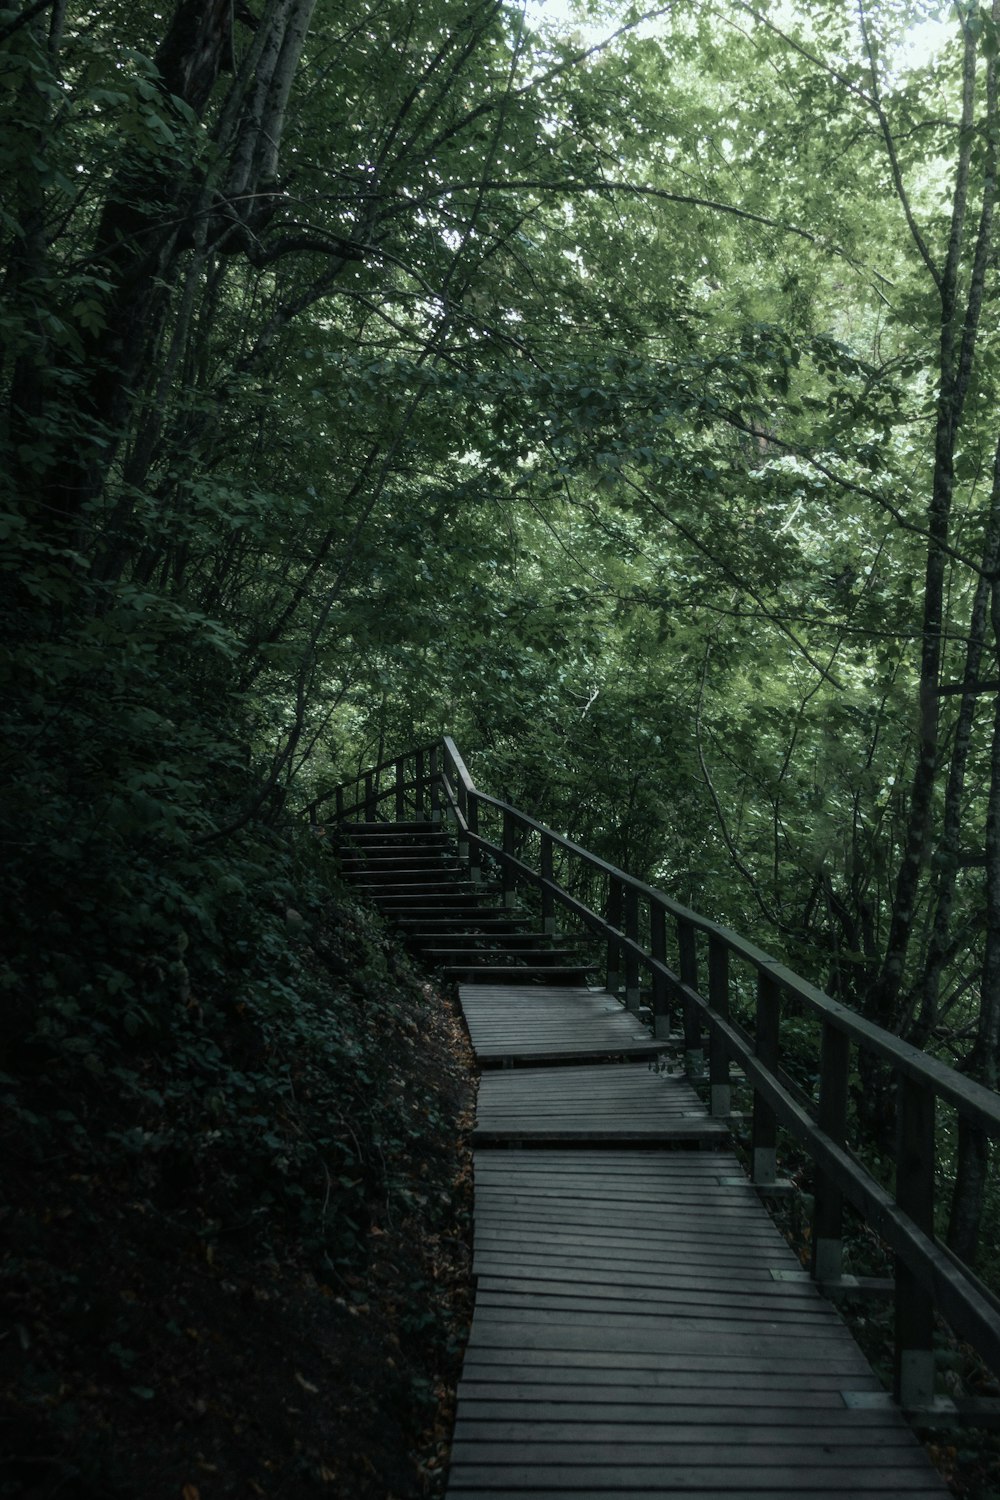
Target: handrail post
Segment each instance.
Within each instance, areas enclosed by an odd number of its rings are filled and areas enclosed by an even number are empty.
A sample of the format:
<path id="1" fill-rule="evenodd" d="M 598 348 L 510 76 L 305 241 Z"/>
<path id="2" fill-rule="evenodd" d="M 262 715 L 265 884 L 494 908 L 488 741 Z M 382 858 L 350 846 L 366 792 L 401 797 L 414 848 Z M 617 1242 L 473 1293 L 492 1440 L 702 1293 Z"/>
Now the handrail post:
<path id="1" fill-rule="evenodd" d="M 476 840 L 479 830 L 479 811 L 478 800 L 474 793 L 467 796 L 463 794 L 466 819 L 470 837 L 467 841 L 467 848 L 470 872 L 470 878 L 475 882 L 479 882 L 482 878 L 482 860 L 481 851 Z"/>
<path id="2" fill-rule="evenodd" d="M 550 834 L 542 833 L 540 845 L 540 871 L 543 884 L 541 888 L 541 906 L 542 932 L 548 935 L 554 934 L 556 929 L 554 896 L 551 888 L 554 878 L 553 841 Z"/>
<path id="3" fill-rule="evenodd" d="M 690 1079 L 702 1078 L 704 1074 L 704 1057 L 700 1014 L 695 1004 L 685 996 L 684 1003 L 685 1072 Z M 695 992 L 698 988 L 698 966 L 695 928 L 680 917 L 677 924 L 680 966 L 680 979 L 683 986 Z"/>
<path id="4" fill-rule="evenodd" d="M 729 1060 L 721 1031 L 711 1025 L 709 1036 L 709 1070 L 711 1114 L 717 1117 L 728 1117 L 732 1111 L 732 1092 L 729 1073 Z M 709 938 L 709 1002 L 712 1010 L 722 1021 L 728 1021 L 730 1012 L 729 971 L 729 949 L 722 939 L 712 934 Z"/>
<path id="5" fill-rule="evenodd" d="M 821 1051 L 818 1112 L 818 1127 L 837 1144 L 842 1145 L 846 1138 L 850 1050 L 849 1037 L 828 1020 L 823 1023 Z M 811 1269 L 813 1277 L 820 1282 L 837 1281 L 843 1273 L 843 1196 L 840 1190 L 817 1165 L 816 1171 L 813 1220 Z"/>
<path id="6" fill-rule="evenodd" d="M 897 1072 L 897 1124 L 896 1201 L 899 1208 L 929 1237 L 934 1238 L 935 1096 L 932 1086 Z M 904 1408 L 928 1405 L 934 1396 L 933 1299 L 898 1255 L 895 1264 L 895 1350 L 894 1397 Z"/>
<path id="7" fill-rule="evenodd" d="M 344 790 L 343 785 L 338 785 L 335 790 L 335 815 L 338 826 L 344 822 Z"/>
<path id="8" fill-rule="evenodd" d="M 628 882 L 624 891 L 624 930 L 627 943 L 624 962 L 625 978 L 625 1006 L 629 1011 L 638 1013 L 640 1006 L 639 960 L 636 950 L 639 940 L 639 894 L 635 886 Z"/>
<path id="9" fill-rule="evenodd" d="M 504 808 L 502 816 L 502 845 L 504 857 L 501 875 L 502 881 L 503 903 L 507 908 L 516 904 L 515 877 L 513 866 L 514 852 L 514 819 L 509 809 Z"/>
<path id="10" fill-rule="evenodd" d="M 418 749 L 415 754 L 415 790 L 414 794 L 415 808 L 415 813 L 417 820 L 422 820 L 425 810 L 426 773 L 425 766 L 425 749 Z"/>
<path id="11" fill-rule="evenodd" d="M 460 814 L 467 819 L 468 814 L 466 781 L 459 773 L 455 760 L 446 743 L 444 747 L 444 766 L 453 789 Z"/>
<path id="12" fill-rule="evenodd" d="M 776 1075 L 778 1066 L 780 1021 L 780 987 L 773 977 L 762 969 L 758 974 L 755 1053 L 763 1066 L 771 1075 Z M 775 1113 L 755 1090 L 753 1107 L 752 1148 L 753 1180 L 758 1185 L 766 1186 L 775 1183 L 777 1167 L 776 1159 L 777 1125 Z"/>
<path id="13" fill-rule="evenodd" d="M 606 988 L 613 995 L 618 995 L 621 978 L 621 947 L 620 940 L 615 934 L 621 931 L 623 896 L 621 882 L 613 876 L 609 876 L 605 919 L 609 930 L 607 948 L 607 963 Z"/>
<path id="14" fill-rule="evenodd" d="M 395 760 L 395 806 L 396 820 L 400 822 L 404 821 L 406 812 L 405 797 L 405 758 L 401 757 Z"/>
<path id="15" fill-rule="evenodd" d="M 440 780 L 441 770 L 441 757 L 439 745 L 435 744 L 430 748 L 429 780 L 430 788 L 430 801 L 431 823 L 439 826 L 443 820 Z"/>
<path id="16" fill-rule="evenodd" d="M 367 771 L 364 776 L 365 788 L 364 806 L 365 812 L 365 822 L 377 822 L 377 800 L 375 794 L 375 780 L 373 771 Z"/>
<path id="17" fill-rule="evenodd" d="M 656 965 L 666 965 L 666 911 L 658 901 L 650 901 L 650 933 L 651 955 L 654 961 L 652 976 L 652 1002 L 655 1040 L 669 1041 L 671 1027 L 668 979 Z"/>

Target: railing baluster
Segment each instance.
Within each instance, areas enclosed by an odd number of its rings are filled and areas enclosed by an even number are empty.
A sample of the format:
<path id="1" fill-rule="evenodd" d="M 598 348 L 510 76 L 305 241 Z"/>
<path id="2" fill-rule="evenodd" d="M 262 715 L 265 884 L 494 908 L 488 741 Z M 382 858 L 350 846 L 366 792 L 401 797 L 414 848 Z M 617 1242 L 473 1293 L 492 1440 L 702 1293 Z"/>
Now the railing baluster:
<path id="1" fill-rule="evenodd" d="M 621 979 L 621 947 L 620 940 L 615 934 L 621 931 L 623 898 L 622 883 L 613 876 L 609 876 L 605 919 L 610 929 L 607 946 L 607 972 L 606 987 L 611 994 L 618 995 Z"/>
<path id="2" fill-rule="evenodd" d="M 689 1078 L 701 1078 L 704 1074 L 704 1059 L 700 1013 L 695 1003 L 684 997 L 685 1072 Z M 698 990 L 698 961 L 695 929 L 682 918 L 678 918 L 677 926 L 681 984 L 694 991 Z"/>
<path id="3" fill-rule="evenodd" d="M 365 820 L 369 822 L 377 822 L 377 802 L 375 794 L 375 772 L 367 771 L 364 778 L 365 788 L 364 806 L 365 810 Z"/>
<path id="4" fill-rule="evenodd" d="M 932 1239 L 934 1230 L 935 1097 L 932 1086 L 897 1073 L 898 1104 L 897 1108 L 896 1203 Z M 895 1267 L 895 1354 L 894 1395 L 903 1407 L 928 1405 L 934 1396 L 933 1301 L 913 1273 L 897 1255 Z"/>
<path id="5" fill-rule="evenodd" d="M 431 821 L 435 826 L 442 822 L 443 814 L 441 796 L 440 776 L 441 772 L 440 757 L 440 748 L 436 743 L 430 751 L 429 773 Z"/>
<path id="6" fill-rule="evenodd" d="M 669 984 L 665 975 L 654 967 L 652 977 L 652 1002 L 654 1022 L 654 1035 L 657 1040 L 669 1041 L 670 1035 L 670 1021 Z M 650 901 L 650 929 L 651 955 L 658 964 L 666 965 L 666 911 L 658 901 Z"/>
<path id="7" fill-rule="evenodd" d="M 822 1031 L 818 1112 L 818 1127 L 839 1145 L 846 1140 L 850 1047 L 848 1036 L 827 1020 Z M 820 1282 L 838 1280 L 843 1273 L 843 1196 L 840 1190 L 817 1165 L 812 1232 L 812 1276 Z"/>
<path id="8" fill-rule="evenodd" d="M 543 882 L 541 890 L 541 908 L 542 930 L 545 934 L 554 934 L 556 929 L 554 896 L 551 887 L 554 877 L 553 842 L 551 835 L 542 833 L 540 843 L 540 871 Z"/>
<path id="9" fill-rule="evenodd" d="M 713 1116 L 728 1117 L 732 1109 L 729 1059 L 721 1033 L 712 1026 L 709 1039 L 709 1073 L 711 1096 L 711 1112 Z M 729 949 L 721 938 L 711 934 L 709 941 L 709 1000 L 712 1010 L 723 1020 L 728 1021 L 730 1012 L 729 973 Z"/>
<path id="10" fill-rule="evenodd" d="M 772 1076 L 777 1073 L 779 1053 L 780 1009 L 780 987 L 770 974 L 762 970 L 758 973 L 755 1053 L 763 1065 Z M 776 1158 L 777 1126 L 774 1112 L 756 1091 L 754 1097 L 752 1136 L 753 1181 L 766 1187 L 776 1181 Z"/>
<path id="11" fill-rule="evenodd" d="M 625 974 L 625 1004 L 627 1009 L 633 1012 L 638 1012 L 640 1005 L 639 956 L 635 950 L 639 940 L 639 894 L 637 888 L 630 883 L 625 886 L 624 895 L 624 932 L 628 944 L 625 948 L 624 966 Z"/>
<path id="12" fill-rule="evenodd" d="M 470 873 L 470 878 L 478 883 L 482 878 L 482 860 L 481 851 L 473 838 L 467 838 L 466 843 L 466 848 L 469 861 Z M 478 798 L 473 792 L 464 797 L 466 818 L 470 835 L 478 836 L 479 828 L 479 809 Z"/>
<path id="13" fill-rule="evenodd" d="M 344 789 L 342 785 L 338 785 L 335 792 L 335 814 L 338 825 L 344 822 Z"/>
<path id="14" fill-rule="evenodd" d="M 395 762 L 395 802 L 396 820 L 400 822 L 404 821 L 406 813 L 405 792 L 405 758 L 398 758 Z"/>
<path id="15" fill-rule="evenodd" d="M 417 820 L 421 820 L 425 812 L 425 793 L 426 787 L 425 752 L 422 748 L 415 752 L 415 788 L 414 795 L 415 815 Z"/>
<path id="16" fill-rule="evenodd" d="M 512 813 L 505 808 L 502 815 L 502 845 L 504 856 L 501 873 L 504 905 L 510 907 L 516 903 L 515 874 L 512 863 L 514 857 L 515 833 L 515 825 Z"/>

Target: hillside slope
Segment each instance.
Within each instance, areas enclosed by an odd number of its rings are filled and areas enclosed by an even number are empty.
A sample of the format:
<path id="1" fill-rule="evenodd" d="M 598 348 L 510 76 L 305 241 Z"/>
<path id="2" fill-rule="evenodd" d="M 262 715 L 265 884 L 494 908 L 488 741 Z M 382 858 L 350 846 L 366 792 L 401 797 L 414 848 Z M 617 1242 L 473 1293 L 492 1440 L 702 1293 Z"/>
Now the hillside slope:
<path id="1" fill-rule="evenodd" d="M 260 948 L 215 991 L 189 973 L 168 1030 L 149 1018 L 123 1028 L 79 1025 L 79 1038 L 7 1031 L 2 1058 L 2 1297 L 8 1333 L 0 1343 L 0 1496 L 207 1500 L 252 1496 L 411 1497 L 439 1493 L 454 1383 L 468 1316 L 469 1125 L 474 1090 L 464 1034 L 446 997 L 420 978 L 368 914 L 336 889 L 322 900 L 257 914 L 274 947 L 274 985 L 260 985 Z"/>

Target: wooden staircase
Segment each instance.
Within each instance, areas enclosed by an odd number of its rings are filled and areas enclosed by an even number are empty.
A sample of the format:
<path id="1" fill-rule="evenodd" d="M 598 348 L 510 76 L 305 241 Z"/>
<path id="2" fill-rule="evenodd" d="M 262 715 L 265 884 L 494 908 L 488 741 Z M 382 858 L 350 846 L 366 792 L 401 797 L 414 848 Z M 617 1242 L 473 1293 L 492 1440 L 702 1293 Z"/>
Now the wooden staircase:
<path id="1" fill-rule="evenodd" d="M 460 858 L 454 838 L 432 822 L 351 823 L 340 830 L 335 843 L 341 869 L 359 895 L 374 905 L 399 931 L 408 949 L 443 977 L 464 983 L 563 986 L 586 986 L 589 969 L 577 946 L 556 935 L 530 930 L 531 917 L 522 907 L 505 903 L 502 886 L 488 878 L 472 878 L 467 862 Z"/>
<path id="2" fill-rule="evenodd" d="M 831 1497 L 940 1490 L 937 1478 L 909 1462 L 902 1488 L 882 1452 L 882 1409 L 848 1370 L 823 1375 L 844 1398 L 835 1424 L 881 1429 L 859 1466 L 848 1439 L 842 1485 L 825 1483 L 825 1440 L 797 1466 L 757 1467 L 749 1484 L 741 1449 L 714 1471 L 684 1462 L 664 1481 L 659 1447 L 638 1467 L 572 1461 L 577 1444 L 599 1430 L 575 1421 L 553 1434 L 513 1428 L 505 1420 L 523 1400 L 541 1422 L 538 1384 L 554 1378 L 563 1404 L 579 1406 L 599 1380 L 604 1419 L 627 1422 L 634 1407 L 650 1400 L 650 1374 L 703 1409 L 706 1422 L 737 1420 L 716 1392 L 707 1406 L 695 1385 L 729 1372 L 733 1407 L 770 1380 L 740 1331 L 713 1328 L 707 1271 L 717 1250 L 729 1259 L 729 1208 L 680 1273 L 694 1300 L 687 1346 L 659 1357 L 677 1315 L 673 1310 L 645 1354 L 650 1309 L 615 1333 L 606 1294 L 620 1266 L 656 1272 L 639 1299 L 661 1301 L 662 1229 L 688 1235 L 697 1206 L 715 1195 L 697 1144 L 718 1150 L 733 1114 L 733 1087 L 742 1090 L 753 1188 L 734 1169 L 708 1173 L 720 1191 L 769 1196 L 779 1191 L 779 1124 L 812 1163 L 811 1266 L 775 1276 L 769 1259 L 762 1282 L 771 1297 L 808 1282 L 833 1296 L 858 1289 L 857 1277 L 843 1275 L 845 1205 L 895 1253 L 894 1398 L 915 1422 L 996 1421 L 991 1403 L 942 1397 L 936 1389 L 936 1318 L 941 1318 L 996 1371 L 1000 1371 L 1000 1299 L 934 1236 L 939 1106 L 992 1138 L 1000 1138 L 1000 1100 L 993 1092 L 874 1025 L 743 937 L 545 826 L 530 813 L 477 787 L 454 740 L 445 737 L 372 767 L 316 798 L 306 810 L 315 833 L 336 847 L 345 876 L 396 925 L 414 952 L 457 986 L 482 1077 L 477 1128 L 477 1251 L 495 1231 L 510 1246 L 515 1272 L 490 1262 L 501 1280 L 532 1281 L 515 1308 L 500 1285 L 482 1301 L 461 1399 L 490 1429 L 464 1425 L 448 1500 L 480 1493 L 588 1497 L 670 1493 L 674 1500 L 789 1493 Z M 893 1073 L 901 1141 L 892 1192 L 871 1176 L 857 1150 L 851 1079 L 864 1058 Z M 658 1173 L 690 1172 L 700 1183 L 646 1235 L 646 1209 L 661 1192 L 646 1174 L 655 1153 Z M 537 1261 L 549 1260 L 553 1235 L 570 1257 L 552 1287 L 517 1269 L 527 1237 L 538 1230 Z M 783 1334 L 772 1351 L 790 1393 L 816 1365 L 812 1326 L 800 1327 L 795 1341 L 804 1365 L 788 1364 Z M 593 1237 L 600 1260 L 582 1329 L 576 1302 L 581 1238 Z M 805 1095 L 782 1068 L 783 1053 L 812 1047 L 813 1088 Z M 513 1225 L 480 1170 L 501 1174 L 519 1216 Z M 618 1179 L 634 1167 L 609 1155 L 620 1150 L 642 1156 L 624 1204 Z M 755 1403 L 744 1415 L 767 1452 L 773 1438 Z M 760 1277 L 738 1319 L 757 1327 Z M 542 1445 L 530 1462 L 512 1461 L 520 1436 Z M 538 1167 L 539 1215 L 525 1177 Z M 528 1147 L 515 1165 L 502 1161 L 510 1146 Z M 600 1205 L 576 1174 L 585 1166 L 599 1197 Z M 620 1380 L 628 1398 L 615 1407 L 611 1390 Z M 557 920 L 583 936 L 557 938 Z M 663 1421 L 681 1420 L 673 1395 Z M 667 1077 L 654 1059 L 667 1052 Z M 804 1407 L 793 1423 L 812 1421 Z"/>

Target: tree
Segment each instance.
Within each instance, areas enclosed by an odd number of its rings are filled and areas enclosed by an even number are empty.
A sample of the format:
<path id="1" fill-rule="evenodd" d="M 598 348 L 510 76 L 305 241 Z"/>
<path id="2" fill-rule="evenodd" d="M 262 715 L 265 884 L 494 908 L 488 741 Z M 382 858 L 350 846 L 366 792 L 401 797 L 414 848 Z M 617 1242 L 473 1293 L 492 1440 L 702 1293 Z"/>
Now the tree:
<path id="1" fill-rule="evenodd" d="M 990 1076 L 996 1055 L 994 767 L 981 724 L 992 641 L 998 506 L 985 498 L 994 462 L 995 334 L 983 310 L 993 295 L 997 15 L 963 3 L 942 65 L 904 64 L 905 38 L 921 7 L 883 0 L 856 13 L 826 3 L 801 14 L 763 4 L 629 10 L 598 43 L 582 32 L 532 32 L 522 12 L 491 0 L 353 7 L 326 0 L 126 8 L 108 0 L 92 8 L 28 5 L 1 23 L 6 114 L 4 431 L 5 713 L 11 780 L 3 811 L 13 896 L 11 981 L 37 997 L 85 985 L 148 997 L 180 925 L 219 943 L 234 865 L 255 864 L 294 799 L 380 752 L 449 728 L 471 738 L 498 784 L 580 838 L 741 927 L 764 925 L 789 960 L 872 1017 Z M 54 913 L 53 964 L 36 951 L 36 910 Z M 129 919 L 104 923 L 104 889 Z M 73 909 L 90 911 L 84 940 L 71 932 Z"/>

